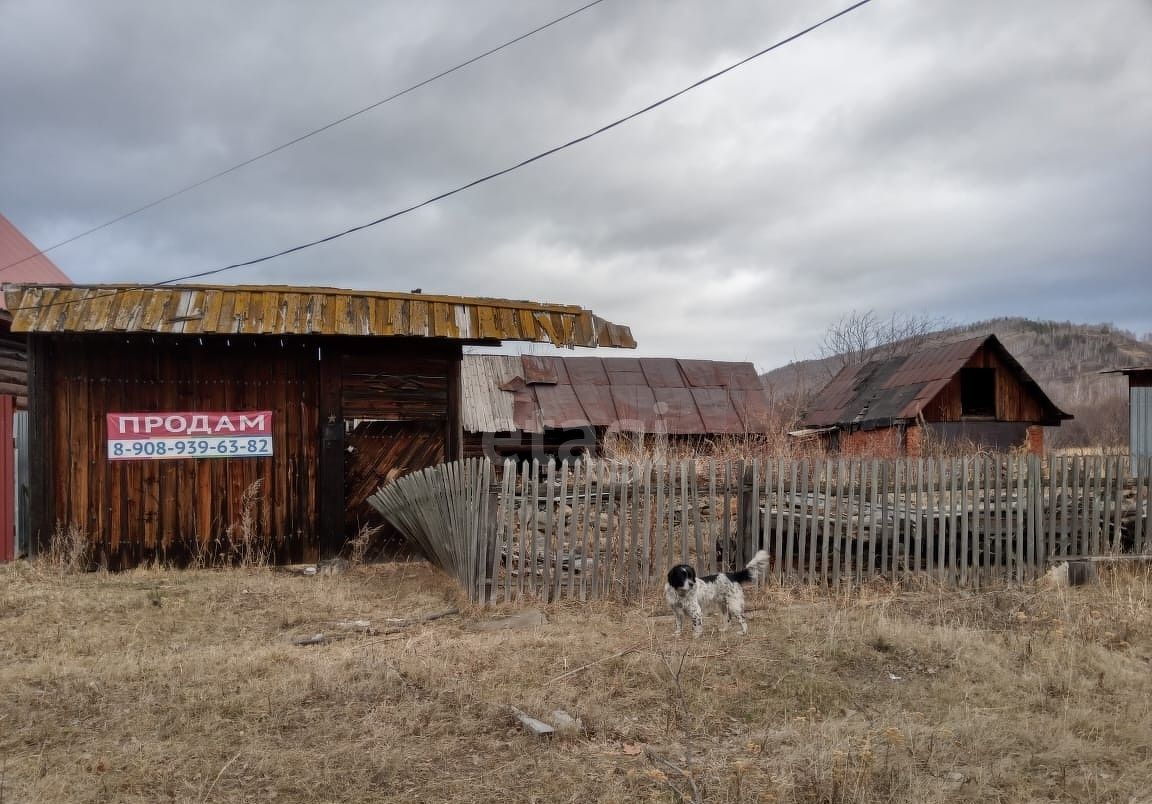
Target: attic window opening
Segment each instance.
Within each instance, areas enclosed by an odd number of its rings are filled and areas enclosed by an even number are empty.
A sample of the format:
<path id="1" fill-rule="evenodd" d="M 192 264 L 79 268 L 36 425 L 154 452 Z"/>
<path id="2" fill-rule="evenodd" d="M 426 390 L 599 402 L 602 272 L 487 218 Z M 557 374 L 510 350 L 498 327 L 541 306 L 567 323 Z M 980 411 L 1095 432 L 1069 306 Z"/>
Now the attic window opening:
<path id="1" fill-rule="evenodd" d="M 960 375 L 961 385 L 961 399 L 962 415 L 966 417 L 987 417 L 994 418 L 996 414 L 996 373 L 994 368 L 963 368 Z"/>

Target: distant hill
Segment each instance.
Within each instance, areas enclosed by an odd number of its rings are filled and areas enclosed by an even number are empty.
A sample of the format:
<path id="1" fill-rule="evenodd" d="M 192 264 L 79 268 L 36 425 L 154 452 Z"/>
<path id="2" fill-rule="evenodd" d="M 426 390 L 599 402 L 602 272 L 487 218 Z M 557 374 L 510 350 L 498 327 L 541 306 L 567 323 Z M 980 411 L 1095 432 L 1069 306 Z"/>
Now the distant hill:
<path id="1" fill-rule="evenodd" d="M 994 333 L 1059 407 L 1071 413 L 1117 399 L 1126 399 L 1126 382 L 1121 375 L 1100 375 L 1099 371 L 1133 364 L 1152 364 L 1152 342 L 1108 324 L 1076 324 L 1068 322 L 1035 321 L 1022 318 L 1000 318 L 942 330 L 931 335 L 931 343 L 949 342 Z M 765 387 L 773 399 L 794 401 L 800 405 L 823 387 L 839 369 L 841 361 L 832 357 L 795 362 L 760 375 Z"/>

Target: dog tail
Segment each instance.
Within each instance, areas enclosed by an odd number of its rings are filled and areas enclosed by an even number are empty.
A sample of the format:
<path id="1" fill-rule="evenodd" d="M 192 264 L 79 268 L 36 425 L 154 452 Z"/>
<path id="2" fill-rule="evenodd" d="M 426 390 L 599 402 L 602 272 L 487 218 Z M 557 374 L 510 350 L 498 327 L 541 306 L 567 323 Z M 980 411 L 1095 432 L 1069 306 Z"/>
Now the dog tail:
<path id="1" fill-rule="evenodd" d="M 759 550 L 750 561 L 744 569 L 733 573 L 729 573 L 729 577 L 735 582 L 742 584 L 756 582 L 762 575 L 769 562 L 769 554 L 764 550 Z"/>

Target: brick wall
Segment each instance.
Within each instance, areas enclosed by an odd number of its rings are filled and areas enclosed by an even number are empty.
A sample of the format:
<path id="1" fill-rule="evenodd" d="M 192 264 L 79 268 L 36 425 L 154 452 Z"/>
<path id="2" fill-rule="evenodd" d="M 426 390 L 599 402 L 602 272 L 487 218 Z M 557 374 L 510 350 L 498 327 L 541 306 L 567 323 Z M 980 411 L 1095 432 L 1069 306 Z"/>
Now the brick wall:
<path id="1" fill-rule="evenodd" d="M 898 428 L 883 428 L 865 431 L 841 432 L 839 438 L 839 453 L 845 457 L 874 457 L 883 458 L 904 456 L 904 439 L 902 431 Z"/>
<path id="2" fill-rule="evenodd" d="M 1036 425 L 1028 426 L 1025 443 L 1026 449 L 1031 455 L 1043 456 L 1044 452 L 1044 431 L 1043 427 Z"/>

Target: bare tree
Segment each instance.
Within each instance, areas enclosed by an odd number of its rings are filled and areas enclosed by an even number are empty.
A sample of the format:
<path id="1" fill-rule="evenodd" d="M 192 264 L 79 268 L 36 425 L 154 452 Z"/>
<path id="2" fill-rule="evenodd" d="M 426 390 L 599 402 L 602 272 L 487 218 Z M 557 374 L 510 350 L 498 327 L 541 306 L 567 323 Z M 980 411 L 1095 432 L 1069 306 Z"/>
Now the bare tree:
<path id="1" fill-rule="evenodd" d="M 827 329 L 820 347 L 821 357 L 827 359 L 830 372 L 834 374 L 846 366 L 860 363 L 873 359 L 883 359 L 912 351 L 933 339 L 940 330 L 951 325 L 946 319 L 919 314 L 893 313 L 888 319 L 882 319 L 873 310 L 863 311 L 851 310 Z"/>

